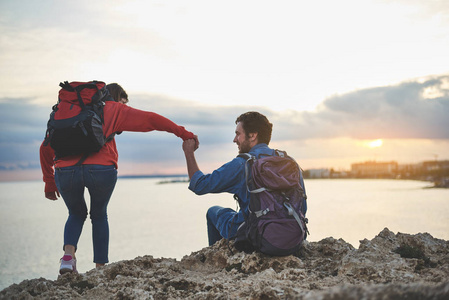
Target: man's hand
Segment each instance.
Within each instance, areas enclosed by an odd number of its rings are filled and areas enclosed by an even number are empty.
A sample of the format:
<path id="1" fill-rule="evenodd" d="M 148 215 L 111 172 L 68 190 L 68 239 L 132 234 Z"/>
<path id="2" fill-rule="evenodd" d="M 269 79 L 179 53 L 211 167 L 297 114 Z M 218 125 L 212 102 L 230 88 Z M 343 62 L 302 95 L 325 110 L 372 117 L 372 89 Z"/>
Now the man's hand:
<path id="1" fill-rule="evenodd" d="M 198 136 L 194 136 L 194 139 L 189 139 L 184 141 L 182 145 L 182 148 L 185 153 L 193 153 L 199 146 Z"/>
<path id="2" fill-rule="evenodd" d="M 193 139 L 189 139 L 184 141 L 182 145 L 183 150 L 185 154 L 186 161 L 189 178 L 191 179 L 194 174 L 198 171 L 199 171 L 199 168 L 196 161 L 194 152 L 199 146 L 198 136 L 197 138 L 196 134 Z"/>
<path id="3" fill-rule="evenodd" d="M 58 200 L 58 197 L 60 197 L 59 191 L 54 191 L 56 192 L 45 192 L 45 197 L 50 200 Z"/>

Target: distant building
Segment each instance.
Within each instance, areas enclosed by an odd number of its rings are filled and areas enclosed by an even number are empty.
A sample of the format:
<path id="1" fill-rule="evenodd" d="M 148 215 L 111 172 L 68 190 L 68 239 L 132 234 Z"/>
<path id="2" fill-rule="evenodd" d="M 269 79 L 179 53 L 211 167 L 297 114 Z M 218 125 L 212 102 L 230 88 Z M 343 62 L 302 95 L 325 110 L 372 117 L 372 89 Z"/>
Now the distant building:
<path id="1" fill-rule="evenodd" d="M 328 169 L 309 169 L 308 171 L 307 169 L 307 174 L 306 174 L 308 178 L 329 178 L 330 176 L 330 170 Z"/>
<path id="2" fill-rule="evenodd" d="M 436 187 L 440 187 L 449 188 L 449 160 L 436 160 L 432 161 L 426 161 L 415 164 L 399 164 L 395 161 L 385 162 L 368 161 L 360 163 L 355 163 L 351 164 L 351 169 L 346 171 L 342 170 L 337 171 L 332 168 L 309 169 L 304 171 L 304 178 L 384 178 L 407 179 L 424 180 L 434 182 Z"/>
<path id="3" fill-rule="evenodd" d="M 388 178 L 395 177 L 397 173 L 398 169 L 398 164 L 396 161 L 386 162 L 367 161 L 367 162 L 351 164 L 351 172 L 354 177 L 363 178 Z"/>
<path id="4" fill-rule="evenodd" d="M 420 170 L 421 178 L 429 181 L 433 181 L 437 187 L 449 187 L 449 160 L 444 160 L 440 161 L 434 160 L 436 161 L 425 161 L 419 164 L 418 165 Z"/>
<path id="5" fill-rule="evenodd" d="M 436 161 L 425 161 L 419 164 L 421 168 L 425 171 L 429 172 L 434 171 L 446 170 L 449 169 L 449 160 L 440 161 L 434 160 Z"/>
<path id="6" fill-rule="evenodd" d="M 398 165 L 397 178 L 400 178 L 405 179 L 410 178 L 415 178 L 418 174 L 420 171 L 420 166 L 417 164 L 400 164 Z"/>

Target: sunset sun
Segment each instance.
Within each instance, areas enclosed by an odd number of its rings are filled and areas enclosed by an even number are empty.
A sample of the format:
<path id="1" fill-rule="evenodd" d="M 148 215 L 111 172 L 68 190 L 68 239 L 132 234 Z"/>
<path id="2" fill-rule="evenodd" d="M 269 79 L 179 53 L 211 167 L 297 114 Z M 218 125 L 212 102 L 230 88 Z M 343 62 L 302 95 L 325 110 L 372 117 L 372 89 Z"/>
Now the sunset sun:
<path id="1" fill-rule="evenodd" d="M 372 148 L 377 148 L 382 146 L 383 144 L 383 140 L 381 139 L 376 139 L 378 140 L 373 140 L 366 143 L 367 147 Z"/>

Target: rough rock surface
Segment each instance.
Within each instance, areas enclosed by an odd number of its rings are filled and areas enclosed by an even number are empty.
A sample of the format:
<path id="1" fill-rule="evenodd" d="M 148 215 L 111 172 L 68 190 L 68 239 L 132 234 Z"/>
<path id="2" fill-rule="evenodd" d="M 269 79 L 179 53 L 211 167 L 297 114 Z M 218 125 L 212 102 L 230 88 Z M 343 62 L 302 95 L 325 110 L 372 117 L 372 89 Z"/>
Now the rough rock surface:
<path id="1" fill-rule="evenodd" d="M 395 234 L 386 228 L 371 240 L 362 240 L 358 250 L 341 239 L 327 238 L 320 241 L 307 243 L 296 256 L 272 257 L 258 253 L 246 254 L 235 250 L 231 242 L 221 241 L 212 246 L 186 256 L 180 262 L 174 259 L 158 258 L 146 256 L 110 264 L 98 270 L 92 270 L 84 274 L 66 274 L 53 281 L 42 278 L 24 281 L 19 284 L 14 284 L 0 292 L 0 299 L 201 299 L 385 299 L 449 299 L 449 242 L 434 238 L 428 233 L 412 235 L 400 233 Z"/>

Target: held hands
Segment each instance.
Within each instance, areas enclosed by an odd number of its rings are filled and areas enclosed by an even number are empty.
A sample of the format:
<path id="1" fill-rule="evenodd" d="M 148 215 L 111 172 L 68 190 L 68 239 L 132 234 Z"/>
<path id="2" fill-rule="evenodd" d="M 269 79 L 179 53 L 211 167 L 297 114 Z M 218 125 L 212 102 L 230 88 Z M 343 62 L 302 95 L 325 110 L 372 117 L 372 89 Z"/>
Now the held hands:
<path id="1" fill-rule="evenodd" d="M 197 134 L 196 136 L 195 134 L 193 139 L 189 139 L 184 141 L 182 147 L 184 152 L 187 153 L 192 153 L 197 149 L 199 148 L 199 142 Z"/>
<path id="2" fill-rule="evenodd" d="M 194 151 L 199 147 L 199 143 L 198 138 L 195 134 L 194 138 L 190 139 L 184 141 L 182 147 L 185 155 L 187 167 L 188 175 L 190 179 L 194 176 L 194 175 L 199 169 L 198 165 L 196 161 Z"/>
<path id="3" fill-rule="evenodd" d="M 199 145 L 200 143 L 197 135 L 194 135 L 195 145 L 195 150 L 199 148 Z"/>

